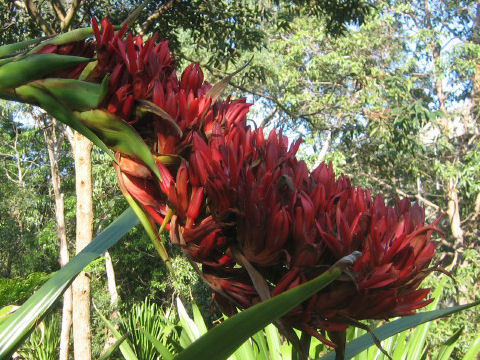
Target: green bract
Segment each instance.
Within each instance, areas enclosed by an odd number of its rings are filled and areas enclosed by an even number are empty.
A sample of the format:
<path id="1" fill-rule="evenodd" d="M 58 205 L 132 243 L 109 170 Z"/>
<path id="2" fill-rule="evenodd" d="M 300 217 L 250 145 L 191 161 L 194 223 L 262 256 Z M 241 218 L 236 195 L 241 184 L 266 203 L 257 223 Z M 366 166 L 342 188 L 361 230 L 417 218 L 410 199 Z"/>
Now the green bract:
<path id="1" fill-rule="evenodd" d="M 53 73 L 59 70 L 86 63 L 92 61 L 92 59 L 82 57 L 52 54 L 36 54 L 14 61 L 12 61 L 0 66 L 0 90 L 3 90 L 16 87 L 41 78 Z"/>

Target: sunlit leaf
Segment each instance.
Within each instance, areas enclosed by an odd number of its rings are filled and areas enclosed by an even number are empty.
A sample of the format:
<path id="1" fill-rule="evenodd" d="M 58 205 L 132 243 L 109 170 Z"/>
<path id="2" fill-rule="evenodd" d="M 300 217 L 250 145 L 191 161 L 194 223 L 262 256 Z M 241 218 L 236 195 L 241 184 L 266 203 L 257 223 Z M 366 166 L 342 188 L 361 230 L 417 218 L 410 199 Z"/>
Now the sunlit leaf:
<path id="1" fill-rule="evenodd" d="M 456 344 L 464 329 L 465 328 L 460 328 L 448 339 L 444 342 L 439 350 L 436 360 L 446 360 L 450 359 L 450 356 L 453 351 Z"/>
<path id="2" fill-rule="evenodd" d="M 101 84 L 72 79 L 49 78 L 36 81 L 30 84 L 45 89 L 64 105 L 65 105 L 71 110 L 87 110 L 97 108 L 107 93 L 108 87 L 108 77 L 105 77 Z"/>
<path id="3" fill-rule="evenodd" d="M 62 69 L 86 63 L 92 61 L 92 59 L 82 57 L 52 54 L 38 54 L 29 56 L 16 61 L 12 61 L 0 66 L 0 89 L 5 89 L 14 88 L 18 86 L 23 85 L 31 81 L 36 80 Z"/>

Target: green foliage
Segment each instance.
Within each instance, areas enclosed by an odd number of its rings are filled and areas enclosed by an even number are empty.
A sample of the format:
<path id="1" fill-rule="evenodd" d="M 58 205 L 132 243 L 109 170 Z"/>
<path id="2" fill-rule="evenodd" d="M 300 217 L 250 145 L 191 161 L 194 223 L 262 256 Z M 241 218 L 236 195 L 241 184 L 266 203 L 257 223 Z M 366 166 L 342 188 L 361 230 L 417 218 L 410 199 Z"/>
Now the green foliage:
<path id="1" fill-rule="evenodd" d="M 54 360 L 58 359 L 58 355 L 60 331 L 60 317 L 56 315 L 48 317 L 42 322 L 36 328 L 18 351 L 21 356 L 29 360 Z"/>
<path id="2" fill-rule="evenodd" d="M 53 275 L 41 272 L 35 272 L 30 274 L 25 278 L 15 277 L 17 278 L 0 278 L 0 308 L 10 304 L 20 304 L 30 296 L 32 295 L 34 291 Z"/>
<path id="3" fill-rule="evenodd" d="M 158 356 L 158 351 L 147 335 L 147 333 L 159 341 L 172 353 L 177 353 L 180 346 L 177 342 L 179 335 L 179 330 L 177 325 L 173 322 L 175 315 L 172 311 L 165 311 L 157 305 L 146 298 L 144 302 L 135 304 L 131 307 L 126 315 L 121 321 L 121 333 L 128 334 L 127 337 L 136 355 L 139 360 L 155 360 Z"/>
<path id="4" fill-rule="evenodd" d="M 32 272 L 51 272 L 58 269 L 58 255 L 56 233 L 56 228 L 53 212 L 53 197 L 50 191 L 50 168 L 45 143 L 41 132 L 34 128 L 29 124 L 33 119 L 26 121 L 20 121 L 31 108 L 0 101 L 0 196 L 3 200 L 0 204 L 0 276 L 9 278 L 14 277 L 25 277 Z M 73 168 L 71 159 L 64 145 L 61 149 L 61 159 L 58 165 L 61 173 L 65 176 L 64 189 L 67 194 L 66 198 L 67 226 L 71 218 L 68 213 L 76 203 L 69 202 L 68 192 L 73 189 L 71 176 Z M 33 112 L 34 117 L 40 114 Z"/>
<path id="5" fill-rule="evenodd" d="M 479 297 L 479 287 L 478 280 L 480 276 L 480 257 L 477 251 L 473 249 L 468 249 L 463 254 L 463 264 L 456 271 L 453 275 L 455 281 L 448 281 L 445 287 L 445 295 L 449 302 L 455 304 L 462 304 L 477 300 Z M 477 325 L 480 321 L 480 310 L 478 307 L 471 310 L 467 313 L 460 313 L 455 316 L 450 318 L 448 322 L 437 322 L 433 324 L 429 336 L 430 342 L 435 346 L 445 341 L 452 335 L 452 331 L 463 328 L 464 330 L 453 352 L 453 358 L 461 358 L 461 355 L 466 353 L 473 343 L 478 335 L 478 327 Z M 428 281 L 433 281 L 433 278 Z M 426 286 L 433 286 L 429 284 Z"/>

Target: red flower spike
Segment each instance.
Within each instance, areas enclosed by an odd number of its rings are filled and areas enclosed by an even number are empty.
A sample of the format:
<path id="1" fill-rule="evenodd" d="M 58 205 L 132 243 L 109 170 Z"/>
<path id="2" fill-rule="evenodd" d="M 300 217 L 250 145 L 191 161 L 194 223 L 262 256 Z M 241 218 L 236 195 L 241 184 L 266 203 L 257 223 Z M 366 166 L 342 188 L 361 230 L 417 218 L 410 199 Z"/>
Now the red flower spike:
<path id="1" fill-rule="evenodd" d="M 321 164 L 311 172 L 305 163 L 295 158 L 301 140 L 289 146 L 287 137 L 272 130 L 266 139 L 262 129 L 253 130 L 246 126 L 246 118 L 250 105 L 244 99 L 215 101 L 205 95 L 212 86 L 205 82 L 201 66 L 191 63 L 183 72 L 179 82 L 173 68 L 174 62 L 165 40 L 155 45 L 156 36 L 143 42 L 140 37 L 129 34 L 124 38 L 127 28 L 117 31 L 103 18 L 101 27 L 92 19 L 98 62 L 93 81 L 100 81 L 105 75 L 110 74 L 109 90 L 101 107 L 117 115 L 135 128 L 155 155 L 169 155 L 173 159 L 185 159 L 167 164 L 156 163 L 163 180 L 159 182 L 143 164 L 129 158 L 120 158 L 120 179 L 129 193 L 138 201 L 153 221 L 160 224 L 164 221 L 167 205 L 175 211 L 171 224 L 172 242 L 181 246 L 192 259 L 202 264 L 203 275 L 214 291 L 221 295 L 224 309 L 247 308 L 261 300 L 246 271 L 232 257 L 231 246 L 235 246 L 266 280 L 272 295 L 279 294 L 319 275 L 344 256 L 356 251 L 363 253 L 351 267 L 351 280 L 337 281 L 286 315 L 281 321 L 316 336 L 329 345 L 334 345 L 321 334 L 325 331 L 343 331 L 348 325 L 339 320 L 344 316 L 357 320 L 385 318 L 409 314 L 430 302 L 427 289 L 417 289 L 426 275 L 434 252 L 434 244 L 430 239 L 438 224 L 426 225 L 424 210 L 407 199 L 395 201 L 395 206 L 386 206 L 381 196 L 372 198 L 368 189 L 354 188 L 346 176 L 335 177 L 332 164 Z M 45 47 L 44 51 L 70 54 L 85 49 L 85 45 L 70 44 L 64 47 Z M 153 103 L 169 115 L 136 109 L 137 104 Z M 176 122 L 181 132 L 174 129 L 172 121 Z"/>

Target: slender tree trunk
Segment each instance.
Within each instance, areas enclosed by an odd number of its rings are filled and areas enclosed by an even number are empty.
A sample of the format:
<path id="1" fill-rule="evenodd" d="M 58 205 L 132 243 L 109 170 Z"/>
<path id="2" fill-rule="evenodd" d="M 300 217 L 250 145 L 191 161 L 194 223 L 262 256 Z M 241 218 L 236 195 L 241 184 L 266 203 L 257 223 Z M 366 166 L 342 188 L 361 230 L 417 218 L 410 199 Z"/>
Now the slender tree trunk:
<path id="1" fill-rule="evenodd" d="M 455 248 L 462 248 L 464 241 L 464 232 L 461 227 L 460 209 L 459 204 L 458 193 L 455 180 L 449 179 L 447 182 L 447 190 L 448 202 L 447 213 L 450 220 L 451 231 L 453 236 L 455 240 Z"/>
<path id="2" fill-rule="evenodd" d="M 476 221 L 480 216 L 480 192 L 478 192 L 476 197 L 474 209 L 474 212 L 473 221 Z"/>
<path id="3" fill-rule="evenodd" d="M 89 140 L 79 133 L 75 132 L 71 138 L 71 142 L 75 161 L 75 175 L 77 200 L 76 219 L 76 253 L 78 253 L 91 242 L 93 229 L 93 212 L 92 189 L 91 164 L 91 156 L 92 144 Z M 73 322 L 74 356 L 75 360 L 91 360 L 91 343 L 90 320 L 90 279 L 83 270 L 77 277 L 72 284 L 73 294 Z"/>
<path id="4" fill-rule="evenodd" d="M 108 251 L 106 251 L 104 255 L 105 259 L 105 266 L 107 278 L 107 283 L 108 289 L 110 296 L 110 303 L 112 310 L 110 313 L 110 319 L 113 320 L 119 317 L 118 309 L 118 305 L 119 297 L 116 287 L 116 283 L 115 276 L 112 259 Z M 113 335 L 110 330 L 106 330 L 108 331 L 107 336 L 105 343 L 104 350 L 105 351 L 115 344 L 116 339 Z"/>
<path id="5" fill-rule="evenodd" d="M 332 133 L 330 130 L 327 130 L 324 135 L 322 139 L 322 143 L 317 159 L 315 163 L 314 168 L 318 167 L 324 160 L 329 150 L 331 145 Z"/>
<path id="6" fill-rule="evenodd" d="M 52 118 L 51 123 L 50 132 L 46 126 L 46 122 L 43 123 L 43 133 L 47 147 L 49 157 L 51 173 L 51 179 L 55 202 L 55 215 L 57 235 L 59 239 L 59 262 L 62 268 L 69 262 L 69 257 L 65 222 L 64 199 L 64 195 L 61 191 L 61 183 L 58 166 L 59 159 L 62 140 L 57 137 L 56 128 L 56 121 Z M 68 360 L 69 350 L 70 332 L 72 324 L 72 288 L 68 287 L 63 296 L 62 320 L 61 325 L 60 343 L 59 360 Z"/>

